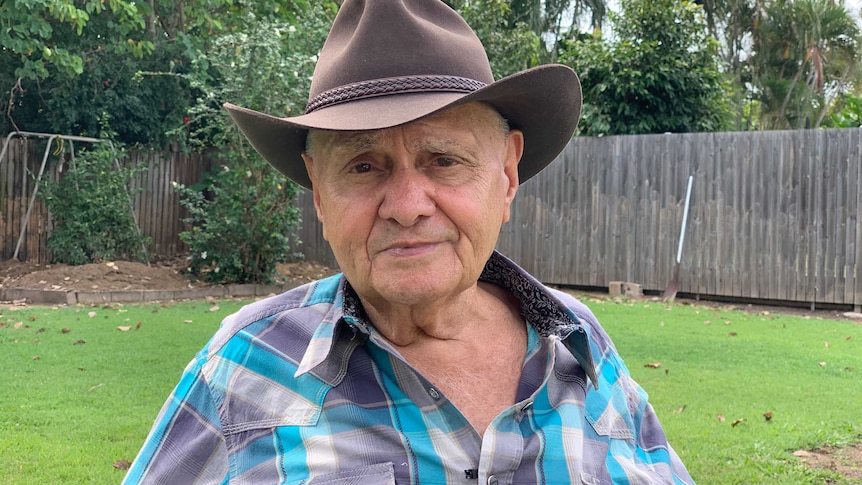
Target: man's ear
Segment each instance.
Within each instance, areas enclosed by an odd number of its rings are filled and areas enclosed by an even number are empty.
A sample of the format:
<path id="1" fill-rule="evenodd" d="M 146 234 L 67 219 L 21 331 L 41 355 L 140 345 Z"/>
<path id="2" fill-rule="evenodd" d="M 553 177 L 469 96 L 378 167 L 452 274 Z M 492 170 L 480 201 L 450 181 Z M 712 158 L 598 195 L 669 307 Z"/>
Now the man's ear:
<path id="1" fill-rule="evenodd" d="M 314 167 L 313 159 L 307 152 L 303 152 L 301 155 L 304 161 L 306 170 L 312 185 L 313 200 L 318 220 L 323 224 L 324 230 L 324 238 L 325 236 L 325 223 L 324 212 L 320 200 L 319 184 Z"/>
<path id="2" fill-rule="evenodd" d="M 506 205 L 503 219 L 503 223 L 507 222 L 510 218 L 510 207 L 518 189 L 520 181 L 519 180 L 518 168 L 524 149 L 524 137 L 522 131 L 513 129 L 508 134 L 506 140 L 507 145 L 504 163 L 504 172 L 508 183 L 505 201 Z"/>

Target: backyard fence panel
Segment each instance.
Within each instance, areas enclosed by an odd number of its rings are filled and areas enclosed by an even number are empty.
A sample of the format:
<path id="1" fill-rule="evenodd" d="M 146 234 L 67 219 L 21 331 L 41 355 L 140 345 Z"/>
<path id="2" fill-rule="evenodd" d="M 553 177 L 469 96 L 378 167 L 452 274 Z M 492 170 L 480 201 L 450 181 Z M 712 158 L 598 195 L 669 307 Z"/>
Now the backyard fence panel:
<path id="1" fill-rule="evenodd" d="M 583 286 L 606 286 L 610 281 L 624 279 L 642 283 L 645 289 L 660 291 L 671 277 L 678 246 L 688 175 L 695 175 L 681 269 L 682 291 L 697 294 L 820 303 L 855 304 L 859 296 L 860 184 L 860 130 L 803 130 L 789 131 L 590 138 L 575 138 L 554 165 L 523 186 L 515 203 L 512 222 L 505 228 L 498 247 L 540 276 L 546 268 L 554 268 L 550 282 Z M 571 250 L 553 246 L 555 240 L 575 240 Z"/>

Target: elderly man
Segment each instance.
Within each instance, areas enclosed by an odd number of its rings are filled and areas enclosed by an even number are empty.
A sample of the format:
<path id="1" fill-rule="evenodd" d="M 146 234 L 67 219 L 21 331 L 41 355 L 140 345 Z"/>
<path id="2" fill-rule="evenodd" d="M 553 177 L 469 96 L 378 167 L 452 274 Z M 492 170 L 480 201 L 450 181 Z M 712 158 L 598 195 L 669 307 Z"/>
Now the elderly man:
<path id="1" fill-rule="evenodd" d="M 493 249 L 519 185 L 551 162 L 567 143 L 577 124 L 581 104 L 578 77 L 564 65 L 541 66 L 494 82 L 481 42 L 456 13 L 437 0 L 345 0 L 320 56 L 305 114 L 282 119 L 228 104 L 227 110 L 261 155 L 292 180 L 312 190 L 317 213 L 343 273 L 251 305 L 231 316 L 187 369 L 126 478 L 126 483 L 338 484 L 477 483 L 693 483 L 668 442 L 644 393 L 632 380 L 605 332 L 587 308 L 567 295 L 547 288 Z"/>

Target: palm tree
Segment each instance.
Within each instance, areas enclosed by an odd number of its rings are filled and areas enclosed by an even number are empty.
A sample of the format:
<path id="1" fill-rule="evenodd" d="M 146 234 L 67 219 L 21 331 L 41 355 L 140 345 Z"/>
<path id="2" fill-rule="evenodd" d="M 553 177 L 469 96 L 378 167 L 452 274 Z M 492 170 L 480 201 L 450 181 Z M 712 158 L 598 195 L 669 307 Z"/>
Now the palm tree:
<path id="1" fill-rule="evenodd" d="M 767 129 L 817 127 L 831 107 L 831 101 L 837 94 L 851 90 L 858 75 L 860 61 L 859 28 L 842 3 L 831 0 L 778 0 L 766 4 L 756 12 L 753 33 L 753 52 L 749 64 L 752 74 L 752 80 L 760 106 L 761 127 Z"/>

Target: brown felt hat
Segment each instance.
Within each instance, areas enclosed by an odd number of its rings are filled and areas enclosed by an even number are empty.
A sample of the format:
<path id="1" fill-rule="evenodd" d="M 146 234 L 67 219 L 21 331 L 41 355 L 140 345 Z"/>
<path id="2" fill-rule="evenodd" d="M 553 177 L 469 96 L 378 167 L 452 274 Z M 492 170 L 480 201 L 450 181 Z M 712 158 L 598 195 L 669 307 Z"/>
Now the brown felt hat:
<path id="1" fill-rule="evenodd" d="M 382 129 L 402 125 L 451 107 L 470 102 L 484 102 L 494 107 L 509 123 L 510 127 L 524 131 L 525 148 L 519 167 L 520 182 L 524 182 L 539 172 L 563 150 L 576 128 L 581 108 L 581 88 L 577 76 L 569 67 L 561 65 L 543 65 L 508 76 L 495 82 L 483 46 L 474 32 L 456 12 L 439 0 L 344 0 L 316 64 L 305 114 L 282 118 L 230 104 L 224 105 L 232 118 L 262 157 L 293 181 L 307 188 L 312 188 L 301 157 L 309 129 L 351 131 Z"/>

